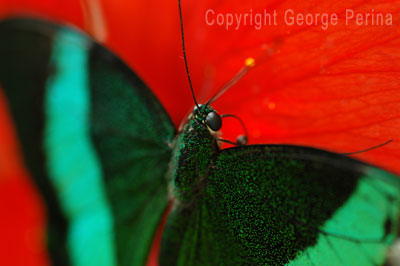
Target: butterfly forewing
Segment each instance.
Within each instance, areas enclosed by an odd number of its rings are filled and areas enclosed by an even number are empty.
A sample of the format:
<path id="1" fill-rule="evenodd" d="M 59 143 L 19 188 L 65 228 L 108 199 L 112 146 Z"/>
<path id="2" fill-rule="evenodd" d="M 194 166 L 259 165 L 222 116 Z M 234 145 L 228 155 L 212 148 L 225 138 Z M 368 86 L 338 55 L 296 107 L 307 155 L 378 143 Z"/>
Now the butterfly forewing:
<path id="1" fill-rule="evenodd" d="M 146 261 L 155 230 L 168 201 L 167 194 L 166 175 L 171 152 L 168 146 L 175 134 L 175 129 L 164 109 L 141 80 L 110 52 L 79 32 L 46 22 L 32 19 L 14 19 L 0 23 L 0 82 L 14 121 L 22 148 L 25 163 L 45 202 L 48 219 L 47 237 L 51 260 L 56 265 L 143 265 Z"/>

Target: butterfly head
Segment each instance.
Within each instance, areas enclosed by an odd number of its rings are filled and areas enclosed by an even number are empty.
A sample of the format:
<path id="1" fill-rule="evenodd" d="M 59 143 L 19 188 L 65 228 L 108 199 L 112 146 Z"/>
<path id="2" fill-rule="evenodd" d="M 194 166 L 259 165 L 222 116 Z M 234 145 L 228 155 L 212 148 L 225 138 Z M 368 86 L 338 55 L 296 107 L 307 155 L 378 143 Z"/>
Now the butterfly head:
<path id="1" fill-rule="evenodd" d="M 206 105 L 199 105 L 198 107 L 196 106 L 193 111 L 193 117 L 199 122 L 204 125 L 210 130 L 214 132 L 218 131 L 221 129 L 222 125 L 222 119 L 220 115 L 213 109 L 210 107 Z"/>

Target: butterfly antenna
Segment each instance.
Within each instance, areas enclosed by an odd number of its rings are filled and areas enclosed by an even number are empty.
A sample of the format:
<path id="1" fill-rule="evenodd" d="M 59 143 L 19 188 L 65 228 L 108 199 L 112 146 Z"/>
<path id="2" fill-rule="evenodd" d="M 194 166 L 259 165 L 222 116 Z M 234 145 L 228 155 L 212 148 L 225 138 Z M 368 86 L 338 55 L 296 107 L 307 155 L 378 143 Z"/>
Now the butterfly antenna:
<path id="1" fill-rule="evenodd" d="M 184 35 L 183 20 L 181 4 L 181 0 L 178 0 L 179 9 L 180 21 L 181 30 L 182 42 L 183 55 L 186 69 L 186 71 L 190 87 L 193 99 L 196 106 L 199 110 L 199 106 L 196 99 L 193 88 L 190 76 L 186 53 Z"/>
<path id="2" fill-rule="evenodd" d="M 247 58 L 245 62 L 245 66 L 241 68 L 237 74 L 230 80 L 217 91 L 210 99 L 206 104 L 206 107 L 210 104 L 212 103 L 225 93 L 225 92 L 240 80 L 255 64 L 255 60 L 252 58 Z"/>
<path id="3" fill-rule="evenodd" d="M 221 115 L 221 118 L 229 117 L 237 119 L 240 123 L 244 131 L 244 135 L 241 135 L 237 138 L 236 145 L 246 145 L 248 141 L 248 131 L 245 125 L 245 124 L 240 117 L 237 116 L 232 114 L 224 114 L 226 115 Z"/>
<path id="4" fill-rule="evenodd" d="M 221 115 L 221 118 L 230 117 L 237 119 L 240 123 L 243 129 L 244 129 L 245 135 L 241 135 L 237 138 L 236 142 L 233 142 L 229 140 L 218 138 L 215 140 L 222 142 L 228 143 L 237 146 L 243 146 L 247 144 L 248 140 L 248 132 L 246 127 L 244 123 L 238 116 L 231 114 L 224 114 L 226 115 Z"/>
<path id="5" fill-rule="evenodd" d="M 216 141 L 227 143 L 232 144 L 230 145 L 238 146 L 238 144 L 234 142 L 224 139 L 217 138 Z"/>
<path id="6" fill-rule="evenodd" d="M 341 154 L 343 155 L 350 155 L 360 153 L 366 152 L 374 149 L 379 148 L 392 142 L 392 138 L 391 140 L 389 140 L 383 143 L 369 148 L 362 150 L 354 152 L 344 153 Z"/>

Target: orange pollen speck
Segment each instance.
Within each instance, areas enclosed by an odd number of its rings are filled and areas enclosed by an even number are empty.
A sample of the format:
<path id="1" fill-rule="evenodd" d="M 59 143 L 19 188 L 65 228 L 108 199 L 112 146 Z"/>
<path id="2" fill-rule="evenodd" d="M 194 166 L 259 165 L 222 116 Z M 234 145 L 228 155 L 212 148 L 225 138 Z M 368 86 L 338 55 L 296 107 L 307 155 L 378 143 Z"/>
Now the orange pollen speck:
<path id="1" fill-rule="evenodd" d="M 248 67 L 253 67 L 255 64 L 255 59 L 250 57 L 245 60 L 245 65 Z"/>

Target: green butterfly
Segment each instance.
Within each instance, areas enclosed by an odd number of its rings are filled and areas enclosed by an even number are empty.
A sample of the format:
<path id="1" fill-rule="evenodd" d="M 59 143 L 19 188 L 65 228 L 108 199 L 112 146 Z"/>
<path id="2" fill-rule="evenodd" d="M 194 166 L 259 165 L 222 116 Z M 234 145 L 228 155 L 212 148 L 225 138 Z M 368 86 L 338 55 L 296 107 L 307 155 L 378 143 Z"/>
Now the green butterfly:
<path id="1" fill-rule="evenodd" d="M 399 226 L 400 202 L 400 179 L 392 174 L 345 156 L 311 148 L 285 145 L 248 145 L 220 150 L 212 129 L 219 130 L 219 115 L 209 105 L 202 105 L 195 109 L 182 129 L 177 133 L 165 110 L 144 83 L 129 68 L 106 49 L 78 31 L 39 20 L 29 19 L 12 19 L 0 23 L 0 81 L 15 124 L 26 165 L 46 204 L 47 218 L 47 242 L 50 259 L 54 265 L 145 265 L 158 224 L 170 200 L 172 206 L 163 235 L 159 261 L 163 265 L 383 265 L 387 251 L 396 238 Z"/>

